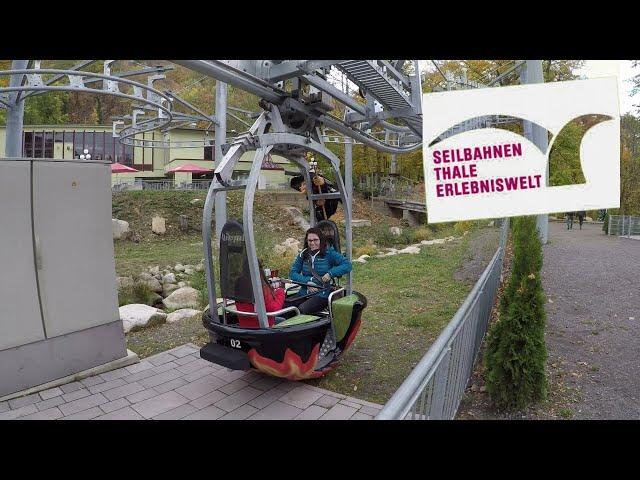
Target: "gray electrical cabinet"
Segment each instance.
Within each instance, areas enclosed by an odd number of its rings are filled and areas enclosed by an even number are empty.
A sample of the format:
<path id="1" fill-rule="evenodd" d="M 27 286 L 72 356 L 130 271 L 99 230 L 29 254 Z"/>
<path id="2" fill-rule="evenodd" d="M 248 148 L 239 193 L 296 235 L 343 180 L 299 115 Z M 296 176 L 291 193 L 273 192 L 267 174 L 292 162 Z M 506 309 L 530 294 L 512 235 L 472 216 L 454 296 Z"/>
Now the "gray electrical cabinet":
<path id="1" fill-rule="evenodd" d="M 0 397 L 125 357 L 128 353 L 118 309 L 111 221 L 111 196 L 109 163 L 71 160 L 0 159 Z"/>

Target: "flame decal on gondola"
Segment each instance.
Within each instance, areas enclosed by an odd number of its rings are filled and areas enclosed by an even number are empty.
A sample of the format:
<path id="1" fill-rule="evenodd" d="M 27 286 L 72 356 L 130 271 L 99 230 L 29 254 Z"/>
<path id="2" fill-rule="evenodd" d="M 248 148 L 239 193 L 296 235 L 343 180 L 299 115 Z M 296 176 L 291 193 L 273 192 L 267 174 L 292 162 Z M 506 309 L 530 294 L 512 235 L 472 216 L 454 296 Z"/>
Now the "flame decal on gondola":
<path id="1" fill-rule="evenodd" d="M 316 344 L 312 350 L 307 362 L 303 362 L 298 354 L 287 348 L 282 362 L 277 362 L 271 359 L 261 356 L 255 349 L 251 349 L 248 353 L 249 360 L 256 369 L 266 374 L 291 380 L 300 380 L 314 378 L 321 376 L 327 372 L 321 371 L 315 371 L 318 359 L 320 344 Z"/>

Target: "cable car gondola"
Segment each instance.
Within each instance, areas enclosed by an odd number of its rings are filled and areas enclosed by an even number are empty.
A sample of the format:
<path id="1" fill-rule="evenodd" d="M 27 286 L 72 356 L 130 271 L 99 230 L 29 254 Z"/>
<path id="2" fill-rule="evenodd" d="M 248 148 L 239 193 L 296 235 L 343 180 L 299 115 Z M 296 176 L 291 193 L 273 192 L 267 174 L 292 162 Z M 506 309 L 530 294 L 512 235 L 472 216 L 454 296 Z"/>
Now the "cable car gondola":
<path id="1" fill-rule="evenodd" d="M 335 367 L 344 353 L 351 345 L 360 327 L 362 312 L 367 303 L 365 296 L 352 290 L 351 273 L 347 273 L 344 286 L 337 284 L 323 286 L 331 290 L 326 310 L 305 316 L 293 305 L 274 312 L 266 312 L 253 233 L 253 202 L 263 158 L 270 153 L 278 154 L 290 160 L 299 167 L 307 186 L 307 192 L 313 192 L 308 164 L 304 154 L 309 151 L 328 159 L 336 179 L 338 192 L 307 194 L 311 215 L 310 224 L 321 228 L 335 249 L 340 253 L 340 238 L 337 225 L 329 220 L 317 221 L 314 214 L 313 202 L 319 199 L 340 198 L 345 211 L 346 257 L 351 260 L 351 208 L 339 170 L 339 159 L 316 138 L 289 133 L 267 133 L 272 125 L 277 123 L 278 109 L 263 113 L 248 133 L 231 146 L 215 171 L 215 177 L 208 192 L 203 214 L 203 236 L 206 274 L 210 307 L 203 313 L 203 325 L 209 331 L 210 341 L 199 351 L 202 358 L 231 369 L 244 370 L 254 368 L 269 375 L 295 380 L 321 377 Z M 220 232 L 219 247 L 220 284 L 221 301 L 217 302 L 211 243 L 212 210 L 218 193 L 234 189 L 244 189 L 243 218 L 227 220 Z M 231 180 L 231 172 L 244 152 L 256 151 L 247 181 Z M 235 302 L 252 303 L 256 313 L 236 310 Z M 250 328 L 240 319 L 253 315 L 257 320 L 257 328 Z M 273 324 L 268 317 L 283 317 L 283 321 Z M 297 294 L 290 288 L 287 295 L 294 298 Z"/>

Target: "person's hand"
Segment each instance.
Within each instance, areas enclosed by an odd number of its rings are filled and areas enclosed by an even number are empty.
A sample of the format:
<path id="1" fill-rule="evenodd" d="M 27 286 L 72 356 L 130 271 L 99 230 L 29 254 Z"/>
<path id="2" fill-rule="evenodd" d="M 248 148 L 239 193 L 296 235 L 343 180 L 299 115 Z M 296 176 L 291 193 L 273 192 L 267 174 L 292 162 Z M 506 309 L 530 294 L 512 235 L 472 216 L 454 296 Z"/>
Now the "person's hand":
<path id="1" fill-rule="evenodd" d="M 309 286 L 307 288 L 308 293 L 314 293 L 318 291 L 319 291 L 319 289 L 315 287 Z"/>
<path id="2" fill-rule="evenodd" d="M 325 273 L 322 277 L 323 284 L 324 283 L 329 283 L 332 279 L 331 275 L 329 273 Z"/>

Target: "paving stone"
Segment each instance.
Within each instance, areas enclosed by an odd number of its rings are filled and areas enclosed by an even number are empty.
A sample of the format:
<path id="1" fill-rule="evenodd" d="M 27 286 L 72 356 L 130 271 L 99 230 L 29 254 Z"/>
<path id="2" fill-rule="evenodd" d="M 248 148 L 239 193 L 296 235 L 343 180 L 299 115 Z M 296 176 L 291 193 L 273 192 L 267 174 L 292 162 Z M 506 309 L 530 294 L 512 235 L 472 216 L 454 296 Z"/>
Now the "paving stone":
<path id="1" fill-rule="evenodd" d="M 359 409 L 358 413 L 369 415 L 374 417 L 378 415 L 381 410 L 381 408 L 376 408 L 368 406 L 365 405 Z"/>
<path id="2" fill-rule="evenodd" d="M 85 387 L 79 382 L 73 382 L 71 383 L 65 384 L 59 387 L 63 390 L 64 393 L 69 393 L 76 390 L 80 389 Z"/>
<path id="3" fill-rule="evenodd" d="M 265 391 L 269 390 L 283 383 L 283 380 L 278 378 L 263 375 L 263 378 L 252 382 L 251 386 Z"/>
<path id="4" fill-rule="evenodd" d="M 323 394 L 314 390 L 308 389 L 303 386 L 299 386 L 296 388 L 291 390 L 281 397 L 280 396 L 279 401 L 295 406 L 304 410 L 312 405 L 318 399 L 323 396 Z"/>
<path id="5" fill-rule="evenodd" d="M 0 413 L 2 413 L 8 411 L 10 408 L 7 400 L 2 402 L 0 402 Z"/>
<path id="6" fill-rule="evenodd" d="M 55 387 L 50 389 L 39 392 L 39 394 L 42 400 L 48 400 L 55 397 L 63 395 L 64 392 L 58 387 Z"/>
<path id="7" fill-rule="evenodd" d="M 248 386 L 215 403 L 216 406 L 228 412 L 230 412 L 245 404 L 263 393 L 262 391 Z"/>
<path id="8" fill-rule="evenodd" d="M 185 374 L 187 374 L 209 366 L 203 366 L 199 361 L 198 363 L 195 359 L 189 363 L 181 365 L 179 365 L 176 369 L 181 372 Z"/>
<path id="9" fill-rule="evenodd" d="M 107 382 L 110 381 L 127 376 L 131 374 L 131 372 L 130 372 L 124 368 L 121 368 L 114 370 L 103 373 L 98 376 L 102 378 Z"/>
<path id="10" fill-rule="evenodd" d="M 111 413 L 97 417 L 97 420 L 143 420 L 144 418 L 130 407 L 125 407 L 125 408 L 111 412 Z"/>
<path id="11" fill-rule="evenodd" d="M 106 413 L 110 413 L 117 410 L 124 408 L 131 404 L 124 398 L 120 398 L 118 399 L 102 405 L 99 407 Z"/>
<path id="12" fill-rule="evenodd" d="M 212 375 L 209 375 L 175 390 L 178 393 L 186 397 L 190 400 L 194 400 L 211 392 L 225 385 L 224 381 Z"/>
<path id="13" fill-rule="evenodd" d="M 118 378 L 113 380 L 109 381 L 89 387 L 89 391 L 93 394 L 104 392 L 111 389 L 122 386 L 128 384 L 123 378 Z"/>
<path id="14" fill-rule="evenodd" d="M 74 414 L 63 417 L 62 420 L 88 420 L 96 418 L 104 413 L 99 407 L 94 407 L 87 410 L 82 411 Z"/>
<path id="15" fill-rule="evenodd" d="M 364 405 L 357 403 L 346 400 L 345 401 L 344 399 L 339 401 L 340 404 L 352 407 L 358 410 Z"/>
<path id="16" fill-rule="evenodd" d="M 343 396 L 343 399 L 357 404 L 368 406 L 375 408 L 382 409 L 383 405 L 378 404 L 364 400 L 353 397 L 347 396 Z"/>
<path id="17" fill-rule="evenodd" d="M 195 408 L 200 409 L 207 407 L 225 398 L 227 395 L 223 393 L 218 390 L 215 390 L 210 393 L 200 397 L 190 402 L 190 405 L 194 406 Z"/>
<path id="18" fill-rule="evenodd" d="M 347 398 L 345 395 L 334 392 L 314 386 L 313 385 L 305 384 L 306 387 L 313 390 L 317 391 L 324 394 L 325 395 L 333 397 L 340 399 L 344 399 Z"/>
<path id="19" fill-rule="evenodd" d="M 237 370 L 231 370 L 226 368 L 215 371 L 213 374 L 229 383 L 243 377 L 246 373 L 245 371 Z"/>
<path id="20" fill-rule="evenodd" d="M 171 355 L 172 355 L 177 358 L 181 358 L 191 354 L 199 352 L 199 349 L 198 349 L 188 346 L 184 345 L 186 346 L 179 347 L 173 351 L 170 351 Z"/>
<path id="21" fill-rule="evenodd" d="M 69 393 L 62 395 L 63 400 L 64 398 L 65 403 L 71 402 L 78 399 L 86 397 L 91 395 L 91 392 L 88 390 L 83 388 L 83 389 L 76 390 L 70 393 Z"/>
<path id="22" fill-rule="evenodd" d="M 132 405 L 134 410 L 145 418 L 150 418 L 173 409 L 181 405 L 188 403 L 188 399 L 174 391 L 170 391 L 165 393 Z"/>
<path id="23" fill-rule="evenodd" d="M 43 411 L 60 405 L 66 403 L 62 396 L 57 396 L 41 402 L 36 403 L 35 405 L 38 409 L 39 411 Z"/>
<path id="24" fill-rule="evenodd" d="M 126 399 L 131 403 L 137 403 L 159 395 L 154 389 L 147 389 L 142 391 L 141 391 L 132 395 L 127 396 Z"/>
<path id="25" fill-rule="evenodd" d="M 26 396 L 12 399 L 8 401 L 10 409 L 17 409 L 22 407 L 40 402 L 41 398 L 38 393 L 34 393 Z"/>
<path id="26" fill-rule="evenodd" d="M 158 374 L 159 372 L 154 371 L 153 367 L 146 369 L 133 374 L 127 377 L 125 377 L 125 380 L 130 383 L 135 382 L 137 382 L 144 379 Z"/>
<path id="27" fill-rule="evenodd" d="M 60 406 L 59 408 L 65 416 L 73 415 L 74 414 L 103 404 L 108 402 L 108 399 L 100 393 L 96 393 L 98 394 L 91 395 Z"/>
<path id="28" fill-rule="evenodd" d="M 181 419 L 197 411 L 197 408 L 189 404 L 185 404 L 157 416 L 153 417 L 154 420 L 176 420 Z"/>
<path id="29" fill-rule="evenodd" d="M 263 409 L 268 405 L 278 400 L 285 392 L 284 392 L 283 392 L 274 388 L 270 390 L 263 393 L 259 396 L 250 401 L 249 404 L 259 409 Z"/>
<path id="30" fill-rule="evenodd" d="M 142 361 L 136 364 L 125 367 L 125 369 L 131 373 L 131 374 L 135 374 L 152 368 L 155 366 L 153 364 L 145 360 Z"/>
<path id="31" fill-rule="evenodd" d="M 183 420 L 215 420 L 223 416 L 226 412 L 214 406 L 209 406 L 192 414 L 188 416 L 183 418 Z"/>
<path id="32" fill-rule="evenodd" d="M 88 387 L 96 385 L 100 383 L 104 383 L 106 381 L 101 376 L 97 375 L 93 376 L 80 380 L 80 382 L 83 386 L 88 388 Z"/>
<path id="33" fill-rule="evenodd" d="M 8 420 L 32 414 L 39 412 L 35 404 L 30 404 L 13 410 L 9 410 L 3 413 L 0 413 L 0 420 Z"/>
<path id="34" fill-rule="evenodd" d="M 189 383 L 180 377 L 152 388 L 159 393 L 164 393 L 168 391 L 173 390 Z"/>
<path id="35" fill-rule="evenodd" d="M 175 363 L 179 365 L 184 365 L 190 363 L 199 358 L 194 355 L 188 355 L 183 357 L 182 357 L 175 360 Z"/>
<path id="36" fill-rule="evenodd" d="M 316 420 L 328 411 L 328 409 L 321 407 L 317 405 L 312 405 L 301 412 L 294 420 Z"/>
<path id="37" fill-rule="evenodd" d="M 333 407 L 336 404 L 341 400 L 339 398 L 327 395 L 324 395 L 314 402 L 314 404 L 322 407 L 329 408 Z"/>
<path id="38" fill-rule="evenodd" d="M 219 418 L 219 420 L 243 420 L 256 413 L 259 410 L 247 404 L 246 404 Z"/>
<path id="39" fill-rule="evenodd" d="M 365 414 L 358 411 L 359 412 L 357 412 L 351 416 L 350 420 L 373 420 L 374 417 L 370 415 Z"/>
<path id="40" fill-rule="evenodd" d="M 224 393 L 230 395 L 250 385 L 242 379 L 238 379 L 218 389 Z"/>
<path id="41" fill-rule="evenodd" d="M 46 410 L 40 411 L 39 412 L 21 417 L 21 419 L 28 420 L 55 420 L 63 416 L 62 412 L 58 408 L 54 407 Z"/>
<path id="42" fill-rule="evenodd" d="M 153 364 L 154 366 L 158 366 L 171 361 L 175 360 L 175 358 L 177 358 L 172 355 L 165 352 L 150 357 L 149 358 L 148 356 L 146 360 Z"/>
<path id="43" fill-rule="evenodd" d="M 299 382 L 282 379 L 282 381 L 276 388 L 285 393 L 296 388 L 301 384 Z"/>
<path id="44" fill-rule="evenodd" d="M 266 377 L 264 374 L 253 370 L 250 370 L 246 375 L 242 377 L 242 381 L 243 380 L 249 384 L 251 384 Z"/>
<path id="45" fill-rule="evenodd" d="M 357 409 L 349 406 L 343 405 L 338 403 L 326 412 L 323 416 L 318 419 L 323 420 L 346 420 L 350 418 L 355 412 L 356 414 Z"/>
<path id="46" fill-rule="evenodd" d="M 106 397 L 111 401 L 117 400 L 117 399 L 128 396 L 141 391 L 145 389 L 145 387 L 138 383 L 134 382 L 135 383 L 129 383 L 104 392 L 105 397 Z"/>
<path id="47" fill-rule="evenodd" d="M 302 410 L 298 408 L 282 402 L 275 401 L 253 415 L 248 419 L 253 420 L 289 420 L 294 418 L 300 414 Z"/>
<path id="48" fill-rule="evenodd" d="M 216 370 L 209 366 L 207 367 L 201 367 L 200 369 L 186 375 L 182 378 L 188 382 L 192 382 L 203 377 L 208 375 L 212 375 Z"/>
<path id="49" fill-rule="evenodd" d="M 158 374 L 169 370 L 177 368 L 179 366 L 177 363 L 173 362 L 167 362 L 154 368 L 151 370 L 155 373 L 153 374 Z"/>
<path id="50" fill-rule="evenodd" d="M 139 381 L 140 384 L 147 388 L 162 384 L 181 376 L 181 373 L 174 369 L 152 376 Z"/>

